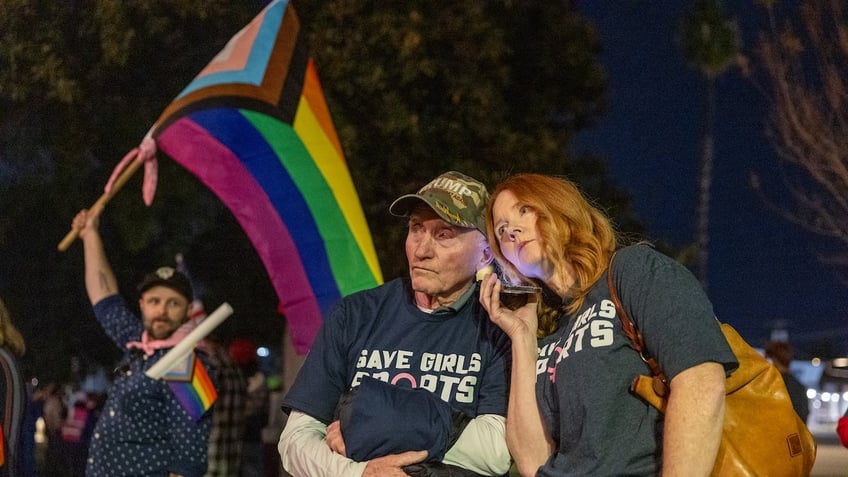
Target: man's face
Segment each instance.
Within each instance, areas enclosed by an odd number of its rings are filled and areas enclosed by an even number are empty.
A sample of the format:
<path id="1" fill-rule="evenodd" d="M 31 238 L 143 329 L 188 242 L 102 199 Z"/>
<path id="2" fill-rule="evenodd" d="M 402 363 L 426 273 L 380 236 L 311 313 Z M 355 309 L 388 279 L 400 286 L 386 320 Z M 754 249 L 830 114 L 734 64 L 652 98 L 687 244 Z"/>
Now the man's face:
<path id="1" fill-rule="evenodd" d="M 166 339 L 187 320 L 190 303 L 186 297 L 171 288 L 163 286 L 154 286 L 144 292 L 139 301 L 140 309 L 145 330 L 152 339 Z"/>
<path id="2" fill-rule="evenodd" d="M 421 205 L 410 214 L 405 248 L 413 290 L 435 298 L 442 304 L 449 304 L 456 300 L 473 280 L 477 269 L 484 264 L 485 237 L 476 229 L 457 227 L 443 220 L 429 207 Z"/>

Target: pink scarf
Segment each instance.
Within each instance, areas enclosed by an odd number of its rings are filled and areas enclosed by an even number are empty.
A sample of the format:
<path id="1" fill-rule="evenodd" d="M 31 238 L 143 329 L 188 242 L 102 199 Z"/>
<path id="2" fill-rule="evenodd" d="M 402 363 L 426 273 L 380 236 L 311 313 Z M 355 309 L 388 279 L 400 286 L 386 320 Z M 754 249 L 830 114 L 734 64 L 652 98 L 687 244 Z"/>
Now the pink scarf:
<path id="1" fill-rule="evenodd" d="M 146 356 L 150 356 L 158 349 L 174 347 L 177 344 L 197 326 L 197 320 L 190 320 L 183 324 L 167 338 L 162 340 L 150 339 L 146 330 L 142 333 L 141 341 L 131 341 L 126 344 L 127 349 L 135 348 L 143 350 Z"/>

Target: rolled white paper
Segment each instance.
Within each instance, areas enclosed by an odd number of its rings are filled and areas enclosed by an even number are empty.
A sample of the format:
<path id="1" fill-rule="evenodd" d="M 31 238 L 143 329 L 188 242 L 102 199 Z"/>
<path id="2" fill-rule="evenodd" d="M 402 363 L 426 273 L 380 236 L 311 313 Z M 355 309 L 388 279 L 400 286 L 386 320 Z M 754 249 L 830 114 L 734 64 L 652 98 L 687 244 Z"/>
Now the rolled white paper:
<path id="1" fill-rule="evenodd" d="M 160 379 L 178 363 L 183 361 L 192 351 L 197 343 L 205 337 L 234 312 L 229 303 L 223 302 L 214 312 L 210 314 L 204 319 L 176 345 L 169 351 L 156 363 L 144 373 L 152 379 Z"/>

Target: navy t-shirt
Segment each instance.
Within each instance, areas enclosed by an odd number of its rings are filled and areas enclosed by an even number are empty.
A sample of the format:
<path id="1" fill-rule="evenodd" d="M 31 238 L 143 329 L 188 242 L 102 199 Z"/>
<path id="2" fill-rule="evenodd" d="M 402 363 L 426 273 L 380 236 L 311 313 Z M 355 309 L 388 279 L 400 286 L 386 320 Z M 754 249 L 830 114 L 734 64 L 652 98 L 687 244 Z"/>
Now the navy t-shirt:
<path id="1" fill-rule="evenodd" d="M 509 341 L 505 334 L 491 322 L 478 301 L 476 291 L 458 310 L 436 313 L 423 312 L 413 303 L 413 293 L 407 279 L 396 279 L 378 287 L 348 296 L 328 313 L 305 361 L 283 403 L 283 408 L 299 410 L 325 423 L 332 422 L 340 396 L 347 390 L 358 385 L 365 375 L 399 386 L 428 389 L 454 408 L 472 417 L 482 414 L 506 415 L 509 369 Z"/>

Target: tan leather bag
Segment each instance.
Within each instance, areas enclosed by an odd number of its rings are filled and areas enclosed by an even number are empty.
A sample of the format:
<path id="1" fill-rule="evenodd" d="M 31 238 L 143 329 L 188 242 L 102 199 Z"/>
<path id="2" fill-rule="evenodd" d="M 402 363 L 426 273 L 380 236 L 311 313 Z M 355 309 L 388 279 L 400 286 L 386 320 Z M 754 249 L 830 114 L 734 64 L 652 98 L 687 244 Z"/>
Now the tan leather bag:
<path id="1" fill-rule="evenodd" d="M 816 447 L 814 437 L 794 409 L 780 372 L 742 338 L 731 325 L 723 323 L 721 329 L 739 363 L 739 367 L 726 380 L 725 416 L 721 441 L 712 476 L 777 477 L 809 476 L 815 461 Z M 649 366 L 652 376 L 638 375 L 631 384 L 631 391 L 659 410 L 664 413 L 668 392 L 666 378 L 659 364 L 645 349 L 643 338 L 621 304 L 612 282 L 612 261 L 607 275 L 610 293 L 625 332 L 631 340 L 632 346 Z"/>

